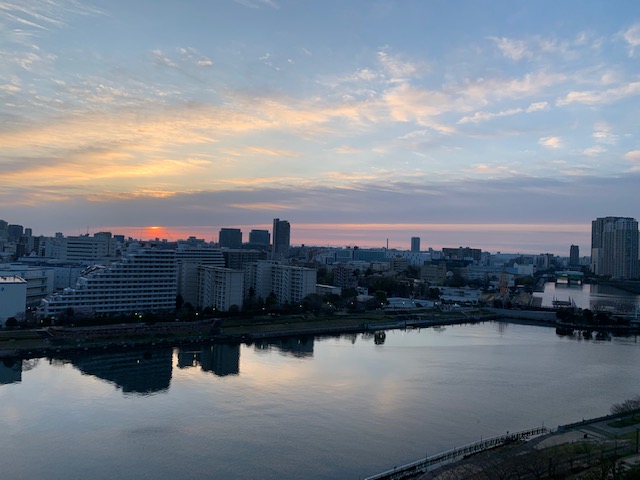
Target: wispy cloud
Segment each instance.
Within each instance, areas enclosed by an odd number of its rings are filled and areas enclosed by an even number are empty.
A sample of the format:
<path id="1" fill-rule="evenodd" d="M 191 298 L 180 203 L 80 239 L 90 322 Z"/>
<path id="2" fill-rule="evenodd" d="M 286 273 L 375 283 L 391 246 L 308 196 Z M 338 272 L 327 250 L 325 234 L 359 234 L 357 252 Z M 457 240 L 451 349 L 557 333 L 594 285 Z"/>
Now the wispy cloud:
<path id="1" fill-rule="evenodd" d="M 470 116 L 466 116 L 459 120 L 457 124 L 474 123 L 478 123 L 491 120 L 495 118 L 505 117 L 523 113 L 529 113 L 542 111 L 549 108 L 548 102 L 537 102 L 532 104 L 525 108 L 515 108 L 495 113 L 487 112 L 477 112 Z"/>
<path id="2" fill-rule="evenodd" d="M 560 137 L 555 136 L 551 136 L 549 137 L 544 137 L 539 139 L 538 143 L 543 146 L 550 149 L 558 149 L 562 147 L 562 141 Z"/>
<path id="3" fill-rule="evenodd" d="M 235 0 L 235 2 L 246 7 L 256 9 L 260 8 L 265 7 L 276 9 L 280 8 L 276 2 L 272 0 Z"/>
<path id="4" fill-rule="evenodd" d="M 562 106 L 574 103 L 580 103 L 590 105 L 607 104 L 616 102 L 631 96 L 635 96 L 640 94 L 640 82 L 630 82 L 619 86 L 615 88 L 608 89 L 603 91 L 573 91 L 567 94 L 564 98 L 558 99 L 557 105 Z"/>
<path id="5" fill-rule="evenodd" d="M 636 23 L 623 32 L 623 36 L 624 40 L 628 43 L 629 51 L 629 56 L 632 57 L 635 55 L 635 50 L 640 44 L 640 23 Z"/>
<path id="6" fill-rule="evenodd" d="M 504 56 L 512 60 L 519 60 L 532 57 L 532 53 L 528 49 L 525 41 L 509 39 L 504 37 L 499 38 L 497 37 L 489 37 L 489 39 L 495 42 L 497 46 Z"/>

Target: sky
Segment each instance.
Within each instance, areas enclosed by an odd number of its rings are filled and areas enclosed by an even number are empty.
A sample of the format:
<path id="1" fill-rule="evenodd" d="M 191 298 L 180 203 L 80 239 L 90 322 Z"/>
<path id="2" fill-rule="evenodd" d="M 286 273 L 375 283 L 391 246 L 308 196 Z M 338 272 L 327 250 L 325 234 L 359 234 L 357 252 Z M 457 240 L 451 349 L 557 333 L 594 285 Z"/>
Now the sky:
<path id="1" fill-rule="evenodd" d="M 411 236 L 421 237 L 422 248 L 468 246 L 493 252 L 552 253 L 568 256 L 570 244 L 579 245 L 581 255 L 590 255 L 590 220 L 607 215 L 638 217 L 640 173 L 640 1 L 399 0 L 214 0 L 0 0 L 0 218 L 32 228 L 35 235 L 92 233 L 106 230 L 135 237 L 179 239 L 190 235 L 216 241 L 220 227 L 241 227 L 246 241 L 250 229 L 270 228 L 273 217 L 290 221 L 292 244 L 409 248 Z"/>

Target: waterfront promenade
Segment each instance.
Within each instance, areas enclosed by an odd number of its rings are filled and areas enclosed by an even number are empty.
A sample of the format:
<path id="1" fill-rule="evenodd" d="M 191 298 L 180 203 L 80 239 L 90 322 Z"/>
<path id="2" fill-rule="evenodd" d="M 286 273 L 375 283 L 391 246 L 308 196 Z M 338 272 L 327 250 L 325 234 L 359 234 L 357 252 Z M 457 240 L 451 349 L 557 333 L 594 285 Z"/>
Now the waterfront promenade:
<path id="1" fill-rule="evenodd" d="M 561 426 L 554 430 L 543 427 L 539 427 L 487 439 L 434 455 L 367 477 L 366 480 L 445 480 L 463 478 L 497 478 L 498 473 L 512 472 L 514 478 L 568 478 L 576 472 L 592 472 L 607 469 L 618 471 L 640 468 L 640 409 L 596 418 Z"/>

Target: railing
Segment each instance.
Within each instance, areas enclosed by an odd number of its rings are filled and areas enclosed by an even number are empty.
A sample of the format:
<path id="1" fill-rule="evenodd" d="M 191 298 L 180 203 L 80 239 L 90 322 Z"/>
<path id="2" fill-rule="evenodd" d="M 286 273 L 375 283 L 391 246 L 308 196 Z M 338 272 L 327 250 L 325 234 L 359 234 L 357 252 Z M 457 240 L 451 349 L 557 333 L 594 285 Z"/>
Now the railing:
<path id="1" fill-rule="evenodd" d="M 530 429 L 511 433 L 471 443 L 467 445 L 456 448 L 398 467 L 383 472 L 366 478 L 365 480 L 399 480 L 409 478 L 427 471 L 429 467 L 444 462 L 476 453 L 512 442 L 521 440 L 525 440 L 531 437 L 545 434 L 551 431 L 545 427 L 537 427 Z"/>

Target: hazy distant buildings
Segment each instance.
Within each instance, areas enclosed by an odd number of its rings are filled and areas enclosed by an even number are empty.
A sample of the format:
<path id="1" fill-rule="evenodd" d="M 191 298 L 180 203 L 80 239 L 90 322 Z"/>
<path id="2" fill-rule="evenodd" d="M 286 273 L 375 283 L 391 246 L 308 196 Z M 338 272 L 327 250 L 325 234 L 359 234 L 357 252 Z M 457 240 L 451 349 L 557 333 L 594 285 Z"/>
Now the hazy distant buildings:
<path id="1" fill-rule="evenodd" d="M 242 230 L 235 228 L 222 228 L 219 233 L 219 246 L 222 248 L 227 248 L 240 249 L 242 246 Z"/>
<path id="2" fill-rule="evenodd" d="M 420 237 L 411 237 L 411 246 L 410 250 L 415 253 L 420 252 Z"/>
<path id="3" fill-rule="evenodd" d="M 287 255 L 290 247 L 290 225 L 288 221 L 282 220 L 277 218 L 273 220 L 273 232 L 272 236 L 273 240 L 272 251 L 273 258 L 283 257 Z"/>
<path id="4" fill-rule="evenodd" d="M 482 254 L 482 250 L 473 248 L 465 247 L 460 247 L 456 248 L 443 248 L 442 251 L 445 259 L 454 260 L 464 260 L 471 261 L 480 262 Z"/>
<path id="5" fill-rule="evenodd" d="M 634 218 L 626 217 L 610 217 L 596 218 L 592 223 L 592 234 L 591 251 L 592 271 L 597 275 L 606 275 L 615 278 L 636 278 L 640 277 L 639 256 L 639 239 L 638 222 Z"/>

